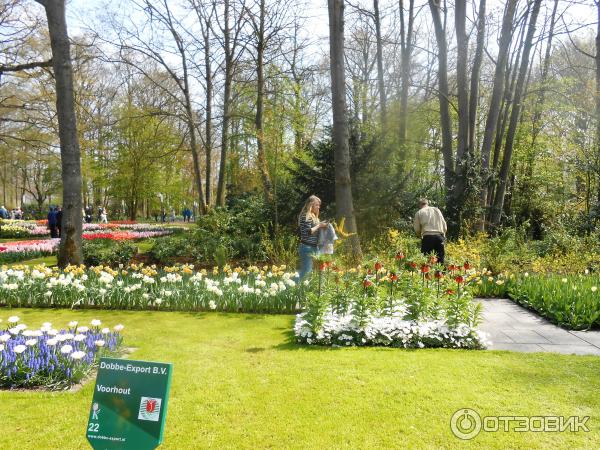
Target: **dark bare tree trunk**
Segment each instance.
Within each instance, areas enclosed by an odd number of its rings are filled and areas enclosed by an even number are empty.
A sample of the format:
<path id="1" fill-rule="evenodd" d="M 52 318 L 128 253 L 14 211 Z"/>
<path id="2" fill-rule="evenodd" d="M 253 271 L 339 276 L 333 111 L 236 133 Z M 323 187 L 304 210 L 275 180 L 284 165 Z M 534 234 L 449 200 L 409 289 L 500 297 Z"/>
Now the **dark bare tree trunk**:
<path id="1" fill-rule="evenodd" d="M 480 230 L 485 231 L 485 211 L 487 207 L 487 202 L 489 183 L 489 168 L 492 145 L 496 132 L 501 109 L 501 104 L 504 93 L 506 83 L 505 78 L 507 70 L 508 55 L 513 34 L 513 21 L 518 0 L 509 0 L 505 9 L 501 32 L 498 56 L 495 69 L 493 89 L 488 112 L 481 151 L 481 164 L 480 173 L 482 185 L 480 196 L 480 206 L 482 209 L 482 219 L 480 222 Z"/>
<path id="2" fill-rule="evenodd" d="M 476 45 L 471 76 L 470 85 L 469 114 L 469 149 L 473 154 L 476 145 L 475 140 L 475 134 L 477 122 L 477 115 L 479 91 L 479 83 L 480 71 L 484 52 L 485 30 L 486 24 L 485 20 L 486 10 L 486 0 L 480 0 L 478 15 L 477 36 Z"/>
<path id="3" fill-rule="evenodd" d="M 206 205 L 208 209 L 212 202 L 212 144 L 213 140 L 212 133 L 212 111 L 213 91 L 212 66 L 211 68 L 210 52 L 211 48 L 210 43 L 210 31 L 211 29 L 210 22 L 212 15 L 208 15 L 204 17 L 198 17 L 202 24 L 202 28 L 204 47 L 204 62 L 205 68 L 206 98 L 205 109 L 206 107 L 205 140 L 206 161 L 205 176 L 205 187 Z"/>
<path id="4" fill-rule="evenodd" d="M 510 114 L 512 104 L 514 97 L 515 87 L 519 72 L 519 64 L 524 45 L 528 21 L 531 10 L 531 5 L 528 5 L 527 9 L 521 20 L 520 24 L 519 36 L 516 42 L 517 46 L 516 51 L 511 54 L 510 61 L 506 71 L 505 80 L 504 96 L 501 108 L 501 117 L 499 117 L 494 144 L 493 154 L 488 187 L 487 220 L 490 225 L 491 209 L 493 203 L 497 185 L 497 176 L 499 163 L 502 151 L 502 147 Z"/>
<path id="5" fill-rule="evenodd" d="M 595 136 L 596 158 L 596 170 L 598 178 L 597 195 L 597 202 L 600 202 L 600 171 L 598 166 L 600 165 L 600 1 L 596 0 L 597 16 L 597 34 L 595 40 L 596 51 L 595 58 L 595 102 L 596 124 Z"/>
<path id="6" fill-rule="evenodd" d="M 523 50 L 517 83 L 515 89 L 509 125 L 508 127 L 502 163 L 499 175 L 499 183 L 496 191 L 491 213 L 491 222 L 493 227 L 497 227 L 500 224 L 510 169 L 513 146 L 520 114 L 525 82 L 529 66 L 529 57 L 533 44 L 533 36 L 535 32 L 537 19 L 540 10 L 541 0 L 534 0 L 533 6 Z"/>
<path id="7" fill-rule="evenodd" d="M 458 131 L 455 173 L 451 188 L 447 195 L 448 200 L 446 206 L 446 210 L 448 226 L 448 233 L 450 237 L 458 237 L 462 223 L 462 217 L 465 203 L 468 193 L 467 184 L 469 183 L 468 176 L 471 150 L 469 146 L 469 87 L 467 71 L 468 61 L 468 38 L 466 32 L 466 0 L 455 0 L 455 24 L 457 40 L 457 87 L 458 93 L 457 97 L 458 111 Z"/>
<path id="8" fill-rule="evenodd" d="M 257 143 L 257 151 L 258 167 L 260 172 L 266 199 L 271 203 L 273 202 L 273 186 L 269 172 L 264 141 L 264 129 L 263 125 L 264 107 L 264 88 L 265 84 L 264 73 L 264 54 L 266 45 L 265 38 L 265 0 L 260 0 L 260 7 L 258 23 L 255 23 L 256 45 L 257 57 L 256 55 L 257 71 L 257 93 L 255 123 L 255 128 Z"/>
<path id="9" fill-rule="evenodd" d="M 226 172 L 228 148 L 230 139 L 229 132 L 230 124 L 231 90 L 233 79 L 234 52 L 231 42 L 231 30 L 229 22 L 230 18 L 230 0 L 224 0 L 224 20 L 223 33 L 224 43 L 223 47 L 225 60 L 224 89 L 223 98 L 223 112 L 221 142 L 221 152 L 219 170 L 219 175 L 217 185 L 217 203 L 220 207 L 225 205 L 226 188 L 225 184 L 226 180 Z"/>
<path id="10" fill-rule="evenodd" d="M 379 0 L 373 0 L 375 29 L 376 33 L 376 54 L 377 64 L 378 86 L 380 101 L 380 109 L 382 128 L 384 133 L 386 132 L 387 104 L 384 80 L 383 57 L 383 47 L 381 31 L 381 24 L 379 8 Z"/>
<path id="11" fill-rule="evenodd" d="M 444 181 L 447 197 L 452 192 L 454 177 L 454 168 L 452 138 L 452 126 L 449 108 L 448 69 L 447 60 L 447 45 L 444 27 L 440 15 L 438 3 L 436 0 L 428 0 L 433 20 L 438 48 L 438 98 L 440 106 L 440 125 L 442 137 L 442 153 L 444 161 Z"/>
<path id="12" fill-rule="evenodd" d="M 338 219 L 344 218 L 349 232 L 357 233 L 356 221 L 353 204 L 350 174 L 349 135 L 346 106 L 344 54 L 344 0 L 328 0 L 330 38 L 330 63 L 332 98 L 333 120 L 333 136 L 334 146 L 336 215 Z M 361 254 L 360 242 L 357 234 L 350 236 L 354 258 L 358 259 Z"/>
<path id="13" fill-rule="evenodd" d="M 405 161 L 406 149 L 407 129 L 408 107 L 408 98 L 410 79 L 410 66 L 413 47 L 413 34 L 414 12 L 414 0 L 409 0 L 408 19 L 408 26 L 405 30 L 405 24 L 403 0 L 400 0 L 399 4 L 400 14 L 401 62 L 401 81 L 400 104 L 399 131 L 399 140 L 401 155 L 401 160 Z"/>
<path id="14" fill-rule="evenodd" d="M 74 103 L 73 78 L 70 50 L 70 46 L 65 15 L 65 0 L 35 0 L 44 6 L 47 16 L 56 88 L 56 97 L 61 153 L 63 192 L 63 199 L 62 234 L 58 258 L 59 267 L 65 267 L 70 264 L 77 265 L 82 264 L 82 188 L 81 163 Z"/>

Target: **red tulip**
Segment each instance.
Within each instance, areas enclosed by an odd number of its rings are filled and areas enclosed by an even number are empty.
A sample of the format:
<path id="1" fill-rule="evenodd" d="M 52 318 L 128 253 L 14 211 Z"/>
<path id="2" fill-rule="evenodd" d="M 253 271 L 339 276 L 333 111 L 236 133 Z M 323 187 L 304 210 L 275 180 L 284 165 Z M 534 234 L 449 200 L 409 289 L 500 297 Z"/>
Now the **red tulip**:
<path id="1" fill-rule="evenodd" d="M 437 257 L 433 255 L 434 256 L 430 256 L 429 261 L 430 264 L 436 264 L 438 261 Z"/>
<path id="2" fill-rule="evenodd" d="M 452 272 L 453 271 L 455 271 L 459 269 L 459 267 L 455 265 L 451 264 L 448 266 L 448 270 Z"/>
<path id="3" fill-rule="evenodd" d="M 453 279 L 459 284 L 460 284 L 464 282 L 464 278 L 463 277 L 459 275 L 460 276 L 457 276 Z"/>
<path id="4" fill-rule="evenodd" d="M 413 269 L 415 269 L 417 267 L 417 263 L 413 262 L 409 262 L 408 265 Z"/>
<path id="5" fill-rule="evenodd" d="M 383 267 L 381 263 L 377 262 L 376 262 L 374 266 L 376 271 L 378 271 Z"/>
<path id="6" fill-rule="evenodd" d="M 320 263 L 319 268 L 320 271 L 324 271 L 327 267 L 327 263 L 323 262 L 324 263 Z"/>
<path id="7" fill-rule="evenodd" d="M 468 261 L 466 261 L 463 266 L 465 270 L 469 270 L 471 266 Z"/>
<path id="8" fill-rule="evenodd" d="M 398 280 L 398 276 L 394 273 L 392 272 L 389 277 L 392 282 L 394 282 Z"/>
<path id="9" fill-rule="evenodd" d="M 395 257 L 396 260 L 401 260 L 405 258 L 405 256 L 403 252 L 398 252 Z"/>
<path id="10" fill-rule="evenodd" d="M 366 277 L 363 281 L 363 285 L 365 289 L 371 287 L 373 283 L 367 278 Z"/>
<path id="11" fill-rule="evenodd" d="M 443 273 L 441 271 L 437 270 L 436 270 L 434 275 L 435 277 L 435 279 L 439 280 L 443 278 Z"/>
<path id="12" fill-rule="evenodd" d="M 424 274 L 429 272 L 430 268 L 428 265 L 422 265 L 420 271 L 421 269 L 421 273 L 425 273 Z"/>
<path id="13" fill-rule="evenodd" d="M 456 292 L 455 291 L 451 289 L 447 289 L 446 292 L 447 295 L 452 295 Z"/>

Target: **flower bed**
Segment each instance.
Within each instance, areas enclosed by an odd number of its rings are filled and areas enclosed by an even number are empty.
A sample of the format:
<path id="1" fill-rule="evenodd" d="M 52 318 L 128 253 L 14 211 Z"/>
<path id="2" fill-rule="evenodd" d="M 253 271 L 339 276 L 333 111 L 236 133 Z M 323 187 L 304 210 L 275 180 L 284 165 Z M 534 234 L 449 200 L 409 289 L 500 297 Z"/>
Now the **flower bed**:
<path id="1" fill-rule="evenodd" d="M 175 266 L 162 269 L 140 265 L 132 265 L 117 270 L 101 266 L 88 269 L 84 267 L 69 267 L 64 270 L 39 266 L 32 269 L 24 266 L 11 268 L 3 267 L 0 271 L 0 304 L 23 307 L 50 307 L 155 310 L 161 309 L 190 311 L 207 310 L 276 313 L 288 313 L 297 312 L 302 300 L 301 293 L 293 279 L 293 274 L 285 271 L 285 266 L 255 267 L 230 269 L 227 265 L 224 269 L 194 271 L 191 266 Z"/>
<path id="2" fill-rule="evenodd" d="M 112 331 L 108 328 L 102 328 L 100 320 L 93 320 L 90 326 L 81 326 L 76 322 L 70 322 L 67 328 L 60 330 L 53 328 L 51 323 L 44 323 L 41 328 L 33 330 L 21 323 L 17 316 L 8 317 L 4 330 L 0 325 L 0 388 L 21 388 L 42 387 L 54 390 L 67 388 L 81 381 L 96 366 L 100 356 L 117 352 L 122 342 L 121 332 L 124 326 L 118 324 Z"/>
<path id="3" fill-rule="evenodd" d="M 352 312 L 345 314 L 337 314 L 329 308 L 324 316 L 320 329 L 316 331 L 307 313 L 299 314 L 296 319 L 294 331 L 298 342 L 307 344 L 349 346 L 385 346 L 409 348 L 418 348 L 431 347 L 481 349 L 486 347 L 487 338 L 484 333 L 467 324 L 461 324 L 451 328 L 445 320 L 416 321 L 405 319 L 405 314 L 401 308 L 390 314 L 385 311 L 369 315 L 366 323 L 360 324 Z"/>
<path id="4" fill-rule="evenodd" d="M 404 261 L 402 256 L 394 269 L 388 270 L 379 262 L 367 267 L 345 271 L 340 270 L 320 258 L 316 261 L 319 272 L 307 297 L 305 311 L 297 315 L 294 330 L 298 342 L 307 344 L 345 346 L 371 346 L 376 345 L 411 348 L 435 347 L 480 349 L 486 346 L 486 335 L 476 329 L 481 316 L 481 305 L 472 301 L 473 297 L 469 286 L 475 278 L 475 273 L 467 262 L 463 266 L 449 265 L 446 272 L 433 261 L 429 263 Z"/>
<path id="5" fill-rule="evenodd" d="M 103 239 L 107 239 L 116 241 L 129 240 L 141 239 L 157 237 L 171 234 L 172 232 L 168 230 L 164 230 L 160 231 L 117 231 L 113 232 L 99 231 L 84 232 L 82 236 L 85 240 Z"/>
<path id="6" fill-rule="evenodd" d="M 10 263 L 49 255 L 56 252 L 60 243 L 60 238 L 52 238 L 54 239 L 19 241 L 0 243 L 0 263 Z M 174 231 L 167 229 L 153 231 L 111 231 L 107 232 L 103 230 L 84 232 L 82 238 L 89 241 L 100 239 L 115 241 L 122 241 L 152 238 L 171 234 Z"/>
<path id="7" fill-rule="evenodd" d="M 47 221 L 3 220 L 0 229 L 0 238 L 24 238 L 34 236 L 47 236 L 51 233 L 47 226 Z M 83 231 L 88 232 L 99 231 L 110 232 L 118 230 L 124 230 L 136 232 L 164 232 L 164 234 L 169 234 L 183 228 L 173 227 L 168 228 L 158 224 L 137 223 L 128 221 L 114 221 L 114 222 L 95 224 L 83 223 Z M 158 237 L 163 234 L 157 234 Z"/>
<path id="8" fill-rule="evenodd" d="M 600 293 L 597 288 L 600 284 L 600 276 L 596 274 L 592 275 L 563 276 L 559 275 L 539 275 L 531 276 L 527 274 L 512 278 L 508 288 L 509 297 L 523 305 L 536 311 L 540 314 L 561 325 L 569 328 L 579 330 L 600 327 Z"/>
<path id="9" fill-rule="evenodd" d="M 49 255 L 55 252 L 58 248 L 60 241 L 57 237 L 53 239 L 8 242 L 0 243 L 0 262 L 5 263 L 19 261 L 25 259 L 29 259 Z"/>

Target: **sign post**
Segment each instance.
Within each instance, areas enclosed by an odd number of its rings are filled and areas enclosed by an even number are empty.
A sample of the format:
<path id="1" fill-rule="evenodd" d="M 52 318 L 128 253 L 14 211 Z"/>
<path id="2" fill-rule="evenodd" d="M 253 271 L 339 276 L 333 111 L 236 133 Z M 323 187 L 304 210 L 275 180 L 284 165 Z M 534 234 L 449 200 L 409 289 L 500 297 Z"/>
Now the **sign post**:
<path id="1" fill-rule="evenodd" d="M 134 449 L 139 450 L 154 449 L 162 442 L 171 380 L 172 364 L 109 358 L 101 358 L 86 432 L 87 439 L 94 450 L 115 449 Z"/>

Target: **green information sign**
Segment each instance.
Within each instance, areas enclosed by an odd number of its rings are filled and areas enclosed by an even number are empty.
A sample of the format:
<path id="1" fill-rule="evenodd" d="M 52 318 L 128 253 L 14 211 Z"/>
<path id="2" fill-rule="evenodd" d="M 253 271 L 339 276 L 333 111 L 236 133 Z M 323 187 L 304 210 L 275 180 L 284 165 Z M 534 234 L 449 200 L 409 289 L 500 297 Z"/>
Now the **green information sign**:
<path id="1" fill-rule="evenodd" d="M 154 449 L 162 442 L 171 378 L 172 364 L 108 358 L 101 358 L 98 371 L 86 434 L 89 442 L 94 449 L 134 449 L 139 450 Z"/>

